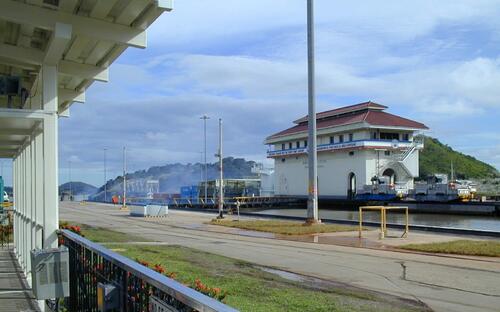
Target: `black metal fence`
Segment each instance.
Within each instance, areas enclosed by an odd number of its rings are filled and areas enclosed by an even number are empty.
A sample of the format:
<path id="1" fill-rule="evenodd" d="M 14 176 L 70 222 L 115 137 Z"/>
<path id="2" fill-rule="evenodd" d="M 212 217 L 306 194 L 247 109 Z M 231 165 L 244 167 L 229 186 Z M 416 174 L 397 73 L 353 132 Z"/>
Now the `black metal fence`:
<path id="1" fill-rule="evenodd" d="M 76 234 L 67 230 L 61 230 L 60 243 L 64 245 L 69 249 L 70 267 L 70 297 L 66 299 L 66 304 L 69 311 L 98 311 L 98 283 L 111 284 L 119 291 L 119 307 L 114 311 L 226 311 L 231 312 L 236 310 L 216 300 L 194 290 L 176 281 L 154 271 L 130 259 L 111 251 Z"/>

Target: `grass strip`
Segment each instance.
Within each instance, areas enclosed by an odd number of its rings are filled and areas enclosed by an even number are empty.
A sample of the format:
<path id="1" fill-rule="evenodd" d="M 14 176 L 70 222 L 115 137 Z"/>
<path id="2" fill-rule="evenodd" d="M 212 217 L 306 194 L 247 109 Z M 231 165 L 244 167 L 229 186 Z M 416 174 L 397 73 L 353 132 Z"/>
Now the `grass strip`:
<path id="1" fill-rule="evenodd" d="M 294 221 L 259 220 L 239 220 L 241 221 L 227 219 L 217 220 L 213 219 L 209 224 L 218 225 L 249 230 L 273 233 L 287 235 L 300 235 L 322 233 L 329 233 L 351 231 L 357 231 L 357 227 L 345 225 L 327 224 L 322 224 L 306 225 L 302 222 Z"/>
<path id="2" fill-rule="evenodd" d="M 357 289 L 326 285 L 319 288 L 317 284 L 286 279 L 275 274 L 264 271 L 247 262 L 180 246 L 116 244 L 112 249 L 132 259 L 140 259 L 148 262 L 153 265 L 160 264 L 170 272 L 175 272 L 177 281 L 191 286 L 197 278 L 210 287 L 217 287 L 228 293 L 225 303 L 241 311 L 271 312 L 278 311 L 375 311 L 428 311 L 428 309 L 413 302 L 393 298 Z"/>
<path id="3" fill-rule="evenodd" d="M 457 254 L 462 255 L 481 256 L 500 257 L 500 242 L 496 241 L 482 240 L 484 241 L 468 240 L 454 240 L 456 241 L 434 243 L 416 244 L 411 244 L 400 246 L 398 247 L 400 248 L 408 250 L 436 253 Z"/>

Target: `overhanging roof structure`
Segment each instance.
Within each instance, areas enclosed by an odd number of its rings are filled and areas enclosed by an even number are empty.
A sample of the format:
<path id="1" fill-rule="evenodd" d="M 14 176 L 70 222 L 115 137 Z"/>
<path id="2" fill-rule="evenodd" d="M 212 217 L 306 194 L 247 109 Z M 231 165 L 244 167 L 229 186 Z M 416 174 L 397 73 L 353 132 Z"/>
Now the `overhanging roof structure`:
<path id="1" fill-rule="evenodd" d="M 15 255 L 28 278 L 31 273 L 30 250 L 57 247 L 57 230 L 59 226 L 58 169 L 58 117 L 69 116 L 69 108 L 73 102 L 85 102 L 85 90 L 95 81 L 108 81 L 108 67 L 129 47 L 146 48 L 146 28 L 164 12 L 172 10 L 172 0 L 0 0 L 0 158 L 12 158 L 14 202 L 13 211 Z"/>
<path id="2" fill-rule="evenodd" d="M 163 12 L 172 10 L 173 0 L 1 0 L 0 5 L 0 75 L 19 77 L 22 89 L 26 90 L 27 97 L 24 101 L 18 97 L 10 99 L 12 108 L 32 111 L 36 115 L 36 110 L 42 110 L 42 90 L 43 84 L 40 78 L 43 65 L 52 65 L 57 67 L 57 111 L 60 116 L 67 116 L 70 105 L 75 102 L 85 102 L 85 90 L 95 81 L 108 82 L 109 66 L 129 47 L 145 48 L 147 44 L 146 30 Z M 23 122 L 15 125 L 13 120 L 25 116 L 10 116 L 5 95 L 0 95 L 0 107 L 3 118 L 13 118 L 9 124 L 0 121 L 0 157 L 13 157 L 12 151 L 20 148 L 24 137 L 34 129 L 38 121 L 33 115 L 29 118 L 32 122 Z"/>

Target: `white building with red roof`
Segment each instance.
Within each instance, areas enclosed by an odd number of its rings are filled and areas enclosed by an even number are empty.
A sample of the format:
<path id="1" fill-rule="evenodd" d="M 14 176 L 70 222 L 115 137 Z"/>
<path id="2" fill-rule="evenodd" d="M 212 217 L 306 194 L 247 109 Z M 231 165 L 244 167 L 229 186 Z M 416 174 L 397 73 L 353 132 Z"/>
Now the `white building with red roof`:
<path id="1" fill-rule="evenodd" d="M 428 129 L 424 124 L 385 112 L 387 107 L 371 101 L 317 113 L 318 187 L 319 196 L 344 198 L 358 194 L 372 184 L 373 177 L 387 176 L 391 187 L 397 185 L 413 189 L 413 179 L 419 175 L 419 152 L 423 147 L 423 143 L 415 139 L 416 134 Z M 275 195 L 307 196 L 307 130 L 308 124 L 306 116 L 294 121 L 296 125 L 267 137 L 265 143 L 269 145 L 268 157 L 275 159 Z"/>

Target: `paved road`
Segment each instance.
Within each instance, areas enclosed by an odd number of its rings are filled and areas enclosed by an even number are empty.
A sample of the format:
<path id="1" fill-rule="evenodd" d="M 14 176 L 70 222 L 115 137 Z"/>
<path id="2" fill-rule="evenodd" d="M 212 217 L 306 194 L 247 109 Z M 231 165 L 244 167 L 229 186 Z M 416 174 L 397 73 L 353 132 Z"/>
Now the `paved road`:
<path id="1" fill-rule="evenodd" d="M 70 203 L 61 203 L 60 212 L 60 219 L 93 225 L 133 234 L 161 242 L 181 245 L 230 257 L 244 260 L 261 265 L 274 267 L 302 274 L 350 284 L 359 287 L 422 301 L 436 311 L 500 311 L 500 259 L 469 259 L 453 257 L 446 257 L 339 246 L 280 240 L 261 237 L 253 237 L 208 231 L 199 225 L 213 217 L 207 214 L 187 212 L 171 212 L 168 218 L 159 220 L 150 220 L 128 217 L 126 213 L 113 206 L 90 204 L 84 206 Z"/>

